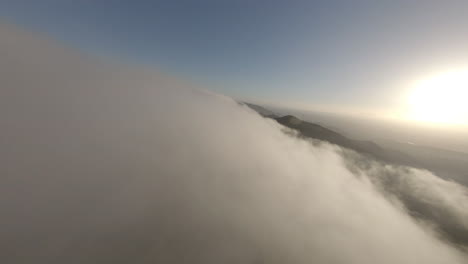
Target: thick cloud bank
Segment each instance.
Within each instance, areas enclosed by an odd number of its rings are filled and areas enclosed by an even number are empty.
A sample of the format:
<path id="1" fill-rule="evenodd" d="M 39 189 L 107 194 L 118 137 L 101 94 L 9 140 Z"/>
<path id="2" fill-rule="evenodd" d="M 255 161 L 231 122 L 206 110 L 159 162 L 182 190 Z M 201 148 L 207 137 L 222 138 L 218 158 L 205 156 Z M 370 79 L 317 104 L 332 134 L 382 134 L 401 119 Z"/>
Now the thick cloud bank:
<path id="1" fill-rule="evenodd" d="M 358 176 L 363 177 L 367 177 L 389 200 L 401 205 L 414 217 L 419 220 L 427 221 L 427 224 L 432 225 L 438 232 L 440 236 L 459 246 L 468 248 L 468 189 L 460 184 L 444 180 L 434 175 L 429 172 L 410 168 L 392 166 L 385 164 L 379 163 L 350 151 L 343 151 L 344 160 L 349 169 Z"/>
<path id="2" fill-rule="evenodd" d="M 263 118 L 228 98 L 189 88 L 171 79 L 135 70 L 104 66 L 86 61 L 10 27 L 1 26 L 0 31 L 0 119 L 2 124 L 0 156 L 1 160 L 0 197 L 0 262 L 5 263 L 310 263 L 380 263 L 384 264 L 405 263 L 467 263 L 467 256 L 450 244 L 442 241 L 430 226 L 414 220 L 403 206 L 398 206 L 371 176 L 355 177 L 357 169 L 367 176 L 369 171 L 356 166 L 350 170 L 334 147 L 325 145 L 319 147 L 286 134 L 276 122 Z M 456 201 L 442 200 L 441 208 L 456 206 Z"/>

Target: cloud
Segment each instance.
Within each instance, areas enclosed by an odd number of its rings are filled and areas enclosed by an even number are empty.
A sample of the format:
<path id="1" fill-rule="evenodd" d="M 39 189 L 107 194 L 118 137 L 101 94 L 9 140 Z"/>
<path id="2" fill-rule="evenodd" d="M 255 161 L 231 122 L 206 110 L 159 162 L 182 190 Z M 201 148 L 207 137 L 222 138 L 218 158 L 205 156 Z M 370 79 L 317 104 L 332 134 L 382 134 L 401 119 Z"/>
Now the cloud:
<path id="1" fill-rule="evenodd" d="M 405 167 L 391 165 L 380 163 L 351 151 L 342 151 L 345 163 L 350 170 L 359 176 L 368 178 L 390 201 L 400 203 L 411 215 L 420 220 L 426 221 L 433 226 L 447 239 L 456 244 L 467 247 L 468 243 L 468 189 L 464 186 L 452 181 L 447 181 L 434 175 L 428 171 Z"/>
<path id="2" fill-rule="evenodd" d="M 451 245 L 440 240 L 430 228 L 417 222 L 401 207 L 396 206 L 370 177 L 355 177 L 335 147 L 326 144 L 318 146 L 285 133 L 279 124 L 263 118 L 226 97 L 187 87 L 176 80 L 139 69 L 98 63 L 54 48 L 33 36 L 5 26 L 0 28 L 1 72 L 0 119 L 2 123 L 1 146 L 0 210 L 1 214 L 0 237 L 1 261 L 7 263 L 329 263 L 466 263 L 466 256 Z M 452 205 L 450 200 L 440 206 Z"/>

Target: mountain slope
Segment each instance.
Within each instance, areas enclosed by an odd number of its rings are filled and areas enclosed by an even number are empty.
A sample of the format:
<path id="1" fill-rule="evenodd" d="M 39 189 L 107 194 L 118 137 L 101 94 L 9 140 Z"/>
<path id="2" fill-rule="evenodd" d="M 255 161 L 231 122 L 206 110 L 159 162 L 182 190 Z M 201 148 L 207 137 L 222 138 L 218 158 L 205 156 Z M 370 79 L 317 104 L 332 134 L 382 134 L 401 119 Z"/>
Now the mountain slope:
<path id="1" fill-rule="evenodd" d="M 265 117 L 275 118 L 279 116 L 278 115 L 272 111 L 261 106 L 254 104 L 245 102 L 241 103 L 247 106 L 258 113 L 259 114 Z"/>
<path id="2" fill-rule="evenodd" d="M 422 146 L 412 146 L 410 150 L 394 142 L 388 144 L 380 145 L 371 141 L 355 140 L 347 137 L 335 131 L 314 123 L 308 122 L 291 115 L 279 117 L 271 117 L 281 124 L 285 126 L 299 131 L 301 136 L 321 140 L 368 155 L 376 159 L 390 164 L 407 166 L 429 170 L 430 171 L 445 179 L 453 180 L 462 184 L 468 187 L 468 180 L 466 172 L 468 168 L 466 165 L 467 158 L 461 153 L 452 153 L 452 155 L 443 154 L 440 150 L 436 150 Z M 248 104 L 254 110 L 264 108 L 256 105 Z M 258 113 L 264 116 L 262 113 Z"/>
<path id="3" fill-rule="evenodd" d="M 389 151 L 384 149 L 372 141 L 363 141 L 350 139 L 336 132 L 317 124 L 304 121 L 291 115 L 275 118 L 275 120 L 281 124 L 290 128 L 298 130 L 302 136 L 316 139 L 324 141 L 357 151 L 364 154 L 367 154 L 384 161 L 394 163 L 403 163 L 403 158 L 406 160 L 411 158 L 403 153 L 397 153 L 393 151 Z"/>

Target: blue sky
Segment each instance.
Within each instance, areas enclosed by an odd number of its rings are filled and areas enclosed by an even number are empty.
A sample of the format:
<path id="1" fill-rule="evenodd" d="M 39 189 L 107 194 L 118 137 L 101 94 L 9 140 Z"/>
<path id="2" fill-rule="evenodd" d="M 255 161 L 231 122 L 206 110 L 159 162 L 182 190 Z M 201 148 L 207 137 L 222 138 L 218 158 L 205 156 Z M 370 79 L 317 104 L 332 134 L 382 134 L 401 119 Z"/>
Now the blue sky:
<path id="1" fill-rule="evenodd" d="M 46 33 L 63 42 L 87 52 L 107 56 L 134 63 L 144 63 L 170 73 L 186 77 L 225 94 L 271 102 L 280 102 L 305 106 L 319 106 L 367 111 L 382 111 L 399 107 L 406 84 L 416 78 L 439 71 L 468 65 L 468 1 L 409 0 L 377 1 L 273 1 L 254 0 L 166 1 L 55 0 L 29 1 L 18 0 L 0 1 L 0 16 L 8 22 L 18 24 L 28 29 Z"/>

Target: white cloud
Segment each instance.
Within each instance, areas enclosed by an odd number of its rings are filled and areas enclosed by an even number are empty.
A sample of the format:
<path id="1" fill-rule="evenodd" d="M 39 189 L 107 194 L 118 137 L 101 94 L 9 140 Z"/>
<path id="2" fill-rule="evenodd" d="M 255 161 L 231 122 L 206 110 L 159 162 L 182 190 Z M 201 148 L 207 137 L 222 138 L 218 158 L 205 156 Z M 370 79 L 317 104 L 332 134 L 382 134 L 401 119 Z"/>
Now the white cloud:
<path id="1" fill-rule="evenodd" d="M 60 51 L 58 55 L 46 45 L 9 27 L 0 27 L 0 78 L 1 82 L 0 115 L 2 126 L 0 155 L 2 162 L 0 190 L 2 262 L 9 263 L 328 263 L 466 263 L 466 257 L 450 245 L 439 241 L 431 232 L 389 201 L 366 177 L 356 177 L 343 164 L 341 156 L 330 146 L 314 146 L 308 142 L 285 135 L 277 123 L 262 118 L 228 98 L 189 88 L 171 79 L 134 69 L 97 65 Z"/>

